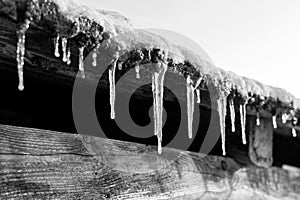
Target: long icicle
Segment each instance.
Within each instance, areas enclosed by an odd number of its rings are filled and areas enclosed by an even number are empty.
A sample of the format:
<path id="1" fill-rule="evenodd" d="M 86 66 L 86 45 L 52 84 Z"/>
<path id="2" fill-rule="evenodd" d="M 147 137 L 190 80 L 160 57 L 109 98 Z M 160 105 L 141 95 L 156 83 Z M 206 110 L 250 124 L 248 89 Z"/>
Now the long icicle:
<path id="1" fill-rule="evenodd" d="M 234 103 L 233 99 L 230 99 L 229 102 L 230 111 L 231 123 L 231 131 L 234 132 L 235 132 L 235 110 Z"/>
<path id="2" fill-rule="evenodd" d="M 163 86 L 165 74 L 167 70 L 167 65 L 162 63 L 158 63 L 156 66 L 158 70 L 153 72 L 152 77 L 152 86 L 154 87 L 153 91 L 154 115 L 154 121 L 156 121 L 154 129 L 156 132 L 157 137 L 158 141 L 158 154 L 162 154 L 162 144 L 161 146 L 162 140 L 162 124 L 163 104 L 163 96 L 164 86 Z"/>
<path id="3" fill-rule="evenodd" d="M 244 105 L 240 105 L 240 116 L 241 126 L 242 136 L 242 140 L 243 144 L 246 144 L 247 143 L 246 138 L 246 134 L 245 130 L 246 126 L 246 104 L 242 104 Z"/>
<path id="4" fill-rule="evenodd" d="M 67 40 L 68 42 L 67 38 L 62 38 L 62 44 L 63 58 L 63 62 L 67 62 L 68 61 L 67 54 L 68 53 L 67 50 Z"/>
<path id="5" fill-rule="evenodd" d="M 84 60 L 83 62 L 84 58 L 84 54 L 83 56 L 84 52 L 84 47 L 80 47 L 79 50 L 79 70 L 81 74 L 82 78 L 85 78 L 84 65 Z"/>
<path id="6" fill-rule="evenodd" d="M 152 85 L 153 101 L 153 108 L 154 124 L 154 135 L 157 135 L 157 110 L 156 95 L 155 97 L 156 91 L 156 84 L 154 84 L 158 81 L 156 81 L 156 77 L 155 72 L 153 72 L 152 79 Z"/>
<path id="7" fill-rule="evenodd" d="M 110 117 L 111 115 L 111 119 L 115 119 L 115 72 L 118 59 L 118 56 L 113 62 L 113 64 L 111 68 L 109 70 L 109 76 L 110 92 L 110 100 L 111 112 Z"/>
<path id="8" fill-rule="evenodd" d="M 222 153 L 224 157 L 226 155 L 225 142 L 226 142 L 225 139 L 226 139 L 225 134 L 225 121 L 226 113 L 227 99 L 224 97 L 220 97 L 222 98 L 219 98 L 217 102 L 218 104 L 218 110 L 220 121 L 221 138 L 222 144 Z"/>
<path id="9" fill-rule="evenodd" d="M 191 78 L 188 74 L 187 79 L 186 85 L 187 89 L 187 107 L 188 123 L 188 136 L 190 140 L 192 137 L 192 128 L 193 120 L 194 104 L 194 92 L 192 84 Z"/>
<path id="10" fill-rule="evenodd" d="M 21 25 L 20 31 L 19 29 L 17 32 L 18 37 L 17 48 L 17 53 L 16 51 L 17 56 L 16 61 L 17 59 L 18 76 L 19 80 L 18 88 L 21 92 L 22 91 L 24 90 L 24 86 L 23 69 L 24 64 L 25 48 L 25 43 L 26 35 L 25 37 L 26 32 L 29 27 L 30 23 L 30 20 L 25 20 L 25 23 Z"/>
<path id="11" fill-rule="evenodd" d="M 59 34 L 58 34 L 55 40 L 55 51 L 54 55 L 57 57 L 60 57 L 59 46 L 59 41 L 60 37 Z"/>

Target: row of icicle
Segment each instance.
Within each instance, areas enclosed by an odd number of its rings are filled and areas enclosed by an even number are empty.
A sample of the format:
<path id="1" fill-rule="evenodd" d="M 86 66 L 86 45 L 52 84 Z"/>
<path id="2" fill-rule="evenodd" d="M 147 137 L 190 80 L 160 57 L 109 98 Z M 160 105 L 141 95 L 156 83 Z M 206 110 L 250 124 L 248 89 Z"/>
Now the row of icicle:
<path id="1" fill-rule="evenodd" d="M 163 89 L 164 77 L 167 69 L 167 65 L 159 62 L 155 65 L 158 71 L 154 71 L 152 75 L 152 84 L 154 115 L 154 133 L 158 139 L 158 153 L 162 154 L 162 124 L 163 102 Z M 187 90 L 187 105 L 188 127 L 188 136 L 191 140 L 193 130 L 192 130 L 194 107 L 194 94 L 196 91 L 197 103 L 201 103 L 201 98 L 199 86 L 203 78 L 198 79 L 194 86 L 190 76 L 187 76 L 186 86 Z M 24 88 L 23 70 L 25 51 L 25 34 L 31 22 L 28 19 L 17 33 L 18 37 L 17 50 L 17 62 L 19 83 L 18 88 L 21 92 Z M 70 66 L 71 63 L 71 51 L 67 38 L 61 38 L 58 34 L 55 40 L 55 48 L 54 55 L 57 57 L 61 57 L 60 52 L 60 40 L 63 54 L 61 59 Z M 225 146 L 225 122 L 227 102 L 227 98 L 220 98 L 217 102 L 220 121 L 220 125 L 222 146 L 222 151 L 223 155 L 226 155 Z M 115 71 L 117 67 L 118 56 L 116 56 L 112 66 L 109 70 L 110 97 L 111 113 L 111 119 L 115 119 Z M 242 140 L 243 144 L 246 144 L 246 103 L 239 106 L 241 130 L 242 134 Z M 235 108 L 233 99 L 229 99 L 229 103 L 231 123 L 231 131 L 235 133 Z M 84 66 L 84 47 L 79 47 L 79 71 L 83 79 L 85 77 Z M 97 45 L 92 55 L 93 61 L 92 66 L 97 67 L 97 51 L 100 45 Z M 136 64 L 135 70 L 136 74 L 136 78 L 140 79 L 140 66 Z M 296 120 L 293 119 L 292 135 L 296 138 L 297 134 L 294 125 L 296 124 Z M 256 126 L 260 126 L 260 119 L 259 112 L 257 112 Z M 273 116 L 272 119 L 274 128 L 277 128 L 276 116 Z M 287 120 L 287 115 L 282 115 L 282 120 L 285 124 Z M 118 69 L 122 70 L 122 65 L 118 64 Z"/>

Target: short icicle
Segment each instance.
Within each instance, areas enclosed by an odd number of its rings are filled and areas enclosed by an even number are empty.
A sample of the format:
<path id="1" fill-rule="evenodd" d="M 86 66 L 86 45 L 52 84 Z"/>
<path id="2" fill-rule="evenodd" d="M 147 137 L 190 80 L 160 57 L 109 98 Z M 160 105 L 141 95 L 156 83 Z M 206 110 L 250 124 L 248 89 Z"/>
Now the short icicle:
<path id="1" fill-rule="evenodd" d="M 276 129 L 277 127 L 277 120 L 276 122 L 277 116 L 275 114 L 273 117 L 272 115 L 273 128 Z"/>
<path id="2" fill-rule="evenodd" d="M 67 64 L 70 65 L 71 63 L 71 51 L 69 47 L 67 50 Z"/>
<path id="3" fill-rule="evenodd" d="M 230 111 L 231 123 L 231 131 L 234 132 L 235 132 L 235 110 L 234 103 L 233 99 L 230 99 L 229 102 Z"/>
<path id="4" fill-rule="evenodd" d="M 197 101 L 198 104 L 202 103 L 201 102 L 201 96 L 200 89 L 196 89 Z"/>
<path id="5" fill-rule="evenodd" d="M 222 98 L 219 98 L 217 102 L 218 104 L 218 110 L 220 121 L 221 140 L 222 142 L 222 155 L 224 156 L 226 155 L 225 142 L 226 142 L 225 139 L 226 139 L 225 134 L 225 121 L 226 113 L 227 99 L 224 97 L 220 97 Z"/>
<path id="6" fill-rule="evenodd" d="M 139 79 L 140 79 L 140 67 L 141 66 L 137 65 L 135 67 L 136 74 L 136 78 Z"/>
<path id="7" fill-rule="evenodd" d="M 293 137 L 297 137 L 297 133 L 295 127 L 293 125 L 292 130 L 292 135 Z"/>
<path id="8" fill-rule="evenodd" d="M 57 57 L 60 57 L 59 46 L 59 42 L 60 38 L 59 34 L 58 34 L 55 40 L 55 53 L 53 54 Z"/>
<path id="9" fill-rule="evenodd" d="M 158 154 L 162 154 L 162 144 L 161 146 L 162 140 L 162 125 L 163 105 L 163 98 L 164 86 L 163 86 L 165 74 L 167 70 L 167 65 L 160 62 L 156 64 L 156 70 L 153 72 L 152 77 L 152 88 L 153 94 L 154 114 L 154 130 L 158 140 Z"/>
<path id="10" fill-rule="evenodd" d="M 194 88 L 192 89 L 196 91 L 197 99 L 197 103 L 200 104 L 201 102 L 201 96 L 200 89 L 198 88 L 201 83 L 201 82 L 203 79 L 201 76 L 197 81 L 195 87 L 191 87 Z"/>
<path id="11" fill-rule="evenodd" d="M 68 42 L 67 38 L 62 38 L 62 44 L 63 58 L 63 62 L 67 62 L 68 61 L 67 54 L 68 53 L 67 50 L 67 40 Z"/>
<path id="12" fill-rule="evenodd" d="M 260 126 L 260 116 L 259 111 L 257 111 L 256 116 L 256 125 L 259 126 Z"/>
<path id="13" fill-rule="evenodd" d="M 240 118 L 241 124 L 242 140 L 243 144 L 247 144 L 246 137 L 246 129 L 245 131 L 246 127 L 246 104 L 242 105 L 240 105 Z"/>
<path id="14" fill-rule="evenodd" d="M 84 58 L 84 47 L 80 47 L 79 50 L 79 70 L 81 74 L 82 78 L 85 78 L 84 65 L 84 60 L 83 62 Z"/>
<path id="15" fill-rule="evenodd" d="M 192 137 L 192 126 L 193 122 L 194 104 L 194 92 L 190 75 L 188 75 L 187 78 L 186 86 L 187 88 L 187 106 L 188 124 L 188 136 L 190 140 Z"/>
<path id="16" fill-rule="evenodd" d="M 98 55 L 97 54 L 99 47 L 99 45 L 97 45 L 97 46 L 93 51 L 92 58 L 93 60 L 92 65 L 95 67 L 97 67 L 97 59 Z"/>
<path id="17" fill-rule="evenodd" d="M 18 77 L 19 81 L 18 88 L 21 92 L 22 91 L 24 90 L 24 86 L 23 69 L 24 64 L 25 48 L 25 41 L 26 35 L 25 37 L 26 32 L 29 27 L 30 23 L 30 20 L 26 20 L 24 24 L 22 24 L 20 29 L 17 32 L 18 39 L 17 46 L 17 53 L 16 51 L 17 56 L 16 61 L 17 59 Z"/>
<path id="18" fill-rule="evenodd" d="M 117 58 L 113 61 L 113 65 L 112 66 L 109 70 L 109 77 L 110 93 L 110 98 L 111 114 L 110 112 L 111 119 L 115 119 L 115 72 L 118 59 L 118 55 Z"/>

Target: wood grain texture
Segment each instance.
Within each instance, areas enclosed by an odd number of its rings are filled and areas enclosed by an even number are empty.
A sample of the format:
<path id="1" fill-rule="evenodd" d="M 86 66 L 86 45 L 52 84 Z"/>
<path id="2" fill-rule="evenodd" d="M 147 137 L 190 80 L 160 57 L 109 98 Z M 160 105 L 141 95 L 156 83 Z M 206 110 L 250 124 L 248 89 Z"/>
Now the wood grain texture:
<path id="1" fill-rule="evenodd" d="M 249 157 L 253 163 L 254 163 L 258 166 L 264 167 L 268 167 L 272 166 L 273 160 L 273 125 L 272 121 L 264 118 L 259 119 L 261 120 L 260 125 L 257 125 L 256 122 L 257 119 L 253 117 L 254 118 L 249 118 L 248 122 L 249 130 Z M 271 118 L 270 116 L 269 119 Z"/>
<path id="2" fill-rule="evenodd" d="M 170 149 L 164 149 L 163 155 L 151 154 L 152 157 L 141 159 L 138 164 L 143 171 L 121 168 L 117 165 L 123 165 L 130 162 L 134 164 L 133 152 L 142 152 L 156 151 L 156 148 L 138 144 L 97 138 L 98 142 L 111 148 L 107 150 L 111 159 L 120 162 L 112 162 L 115 166 L 107 163 L 104 159 L 109 159 L 108 154 L 102 159 L 96 155 L 91 155 L 84 147 L 79 135 L 70 134 L 34 129 L 13 127 L 0 125 L 0 199 L 267 199 L 298 199 L 300 194 L 300 173 L 292 174 L 279 168 L 271 168 L 267 169 L 254 167 L 243 168 L 229 158 L 209 156 L 204 157 L 198 154 Z"/>

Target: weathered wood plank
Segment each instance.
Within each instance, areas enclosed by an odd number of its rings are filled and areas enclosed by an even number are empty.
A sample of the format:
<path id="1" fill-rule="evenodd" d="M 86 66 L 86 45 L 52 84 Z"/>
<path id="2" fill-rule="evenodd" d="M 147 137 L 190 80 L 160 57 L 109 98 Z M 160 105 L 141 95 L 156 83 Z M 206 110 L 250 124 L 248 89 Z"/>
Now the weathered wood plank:
<path id="1" fill-rule="evenodd" d="M 84 147 L 78 135 L 54 132 L 35 129 L 22 128 L 0 125 L 0 199 L 125 199 L 223 199 L 297 199 L 300 194 L 300 185 L 299 181 L 300 173 L 295 175 L 281 169 L 275 168 L 266 169 L 253 167 L 243 168 L 229 158 L 210 156 L 203 157 L 199 154 L 169 149 L 164 149 L 163 155 L 152 154 L 143 158 L 134 152 L 155 152 L 156 148 L 133 143 L 97 138 L 97 142 L 107 147 L 106 159 L 91 155 Z M 135 165 L 144 170 L 131 168 Z M 129 168 L 124 165 L 132 163 Z M 137 158 L 141 159 L 135 164 Z M 107 160 L 113 160 L 109 164 Z"/>
<path id="2" fill-rule="evenodd" d="M 249 156 L 252 162 L 256 164 L 258 166 L 264 167 L 268 167 L 272 166 L 273 160 L 273 124 L 271 120 L 268 120 L 272 117 L 270 115 L 269 119 L 261 118 L 259 120 L 259 124 L 255 121 L 259 119 L 255 118 L 249 118 L 248 122 L 249 130 Z"/>

